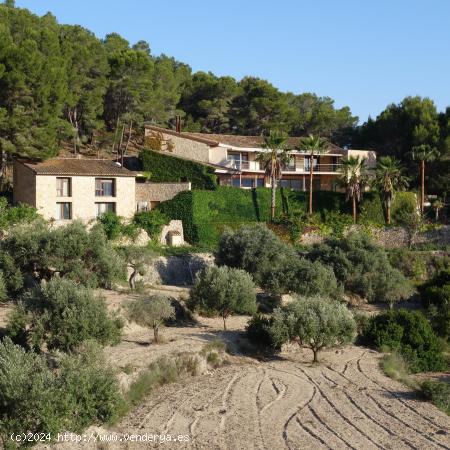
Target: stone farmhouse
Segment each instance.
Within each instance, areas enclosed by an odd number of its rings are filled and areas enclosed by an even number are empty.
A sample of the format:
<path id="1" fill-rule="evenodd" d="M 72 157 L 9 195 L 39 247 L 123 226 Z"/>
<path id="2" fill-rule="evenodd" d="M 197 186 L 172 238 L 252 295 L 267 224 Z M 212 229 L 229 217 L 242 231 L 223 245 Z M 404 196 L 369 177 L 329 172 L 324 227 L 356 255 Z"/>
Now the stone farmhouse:
<path id="1" fill-rule="evenodd" d="M 106 212 L 113 212 L 122 217 L 131 218 L 136 211 L 149 210 L 159 202 L 173 198 L 179 192 L 191 189 L 190 183 L 145 183 L 139 173 L 131 171 L 110 160 L 66 158 L 56 158 L 40 162 L 35 162 L 15 160 L 13 170 L 13 201 L 30 204 L 47 220 L 63 221 L 80 220 L 87 222 Z"/>

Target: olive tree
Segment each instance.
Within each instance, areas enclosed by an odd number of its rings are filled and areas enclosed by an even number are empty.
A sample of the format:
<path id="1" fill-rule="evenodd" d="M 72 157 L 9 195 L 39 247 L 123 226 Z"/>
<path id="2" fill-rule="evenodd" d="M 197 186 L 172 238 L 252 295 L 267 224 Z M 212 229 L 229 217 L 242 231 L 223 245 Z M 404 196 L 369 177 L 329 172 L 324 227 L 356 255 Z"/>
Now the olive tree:
<path id="1" fill-rule="evenodd" d="M 190 297 L 191 305 L 202 312 L 209 314 L 216 314 L 223 318 L 224 331 L 226 328 L 226 321 L 227 317 L 234 313 L 243 314 L 253 314 L 256 310 L 256 295 L 255 286 L 251 276 L 245 271 L 225 266 L 219 267 L 211 265 L 198 274 L 191 290 Z"/>
<path id="2" fill-rule="evenodd" d="M 159 331 L 165 320 L 167 320 L 175 317 L 175 310 L 170 301 L 165 297 L 157 295 L 154 295 L 149 297 L 142 297 L 135 300 L 129 305 L 128 315 L 130 320 L 142 326 L 152 328 L 154 336 L 154 342 L 159 343 Z"/>
<path id="3" fill-rule="evenodd" d="M 128 282 L 131 290 L 136 290 L 136 280 L 138 275 L 144 276 L 146 272 L 146 266 L 155 258 L 155 254 L 146 248 L 132 246 L 124 247 L 119 251 L 127 265 L 131 270 Z"/>
<path id="4" fill-rule="evenodd" d="M 114 318 L 109 314 L 104 299 L 94 295 L 93 291 L 71 280 L 62 278 L 53 278 L 52 280 L 26 293 L 10 318 L 6 332 L 15 342 L 32 347 L 38 351 L 45 342 L 48 349 L 58 349 L 64 351 L 71 351 L 87 340 L 94 340 L 104 345 L 111 344 L 116 344 L 120 341 L 122 325 L 121 319 Z"/>
<path id="5" fill-rule="evenodd" d="M 298 342 L 300 346 L 304 346 L 311 349 L 314 355 L 313 362 L 318 362 L 318 355 L 321 350 L 352 342 L 356 334 L 356 324 L 352 314 L 345 305 L 337 301 L 315 296 L 317 297 L 300 297 L 293 302 L 275 310 L 272 331 L 275 341 L 281 344 L 288 341 Z"/>

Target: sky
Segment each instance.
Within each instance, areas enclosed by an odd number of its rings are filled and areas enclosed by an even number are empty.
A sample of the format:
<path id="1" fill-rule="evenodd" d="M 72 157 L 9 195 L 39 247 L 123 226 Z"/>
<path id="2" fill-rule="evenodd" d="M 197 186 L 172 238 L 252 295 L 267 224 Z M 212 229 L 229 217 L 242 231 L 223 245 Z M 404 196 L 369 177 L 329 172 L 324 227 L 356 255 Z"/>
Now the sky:
<path id="1" fill-rule="evenodd" d="M 450 103 L 450 0 L 192 0 L 16 0 L 16 6 L 27 8 L 39 15 L 52 12 L 60 23 L 83 25 L 102 39 L 108 33 L 117 32 L 132 44 L 140 40 L 149 42 L 153 55 L 164 53 L 190 65 L 194 71 L 210 71 L 217 75 L 230 75 L 238 79 L 250 75 L 266 79 L 282 90 L 296 93 L 309 92 L 333 98 L 337 107 L 349 106 L 362 123 L 370 116 L 375 117 L 390 103 L 399 103 L 407 94 L 431 97 L 441 111 Z"/>

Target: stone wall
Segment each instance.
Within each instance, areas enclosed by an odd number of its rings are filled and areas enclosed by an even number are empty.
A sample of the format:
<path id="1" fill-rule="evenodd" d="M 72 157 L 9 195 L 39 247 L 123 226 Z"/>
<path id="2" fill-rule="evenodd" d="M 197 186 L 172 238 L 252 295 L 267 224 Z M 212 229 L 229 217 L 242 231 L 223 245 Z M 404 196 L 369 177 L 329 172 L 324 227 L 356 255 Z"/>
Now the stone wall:
<path id="1" fill-rule="evenodd" d="M 209 146 L 205 143 L 186 138 L 173 132 L 172 133 L 153 130 L 149 128 L 145 128 L 145 136 L 150 136 L 161 133 L 165 141 L 169 141 L 173 146 L 172 154 L 185 158 L 201 162 L 208 163 L 209 161 Z"/>
<path id="2" fill-rule="evenodd" d="M 386 248 L 392 248 L 407 247 L 412 244 L 432 243 L 444 245 L 450 245 L 450 226 L 446 225 L 434 230 L 427 231 L 422 233 L 418 233 L 413 236 L 404 227 L 372 228 L 371 232 L 375 240 L 381 245 Z M 305 233 L 300 240 L 303 245 L 311 245 L 323 242 L 326 238 L 322 235 L 314 233 Z M 359 227 L 357 226 L 352 226 L 351 230 L 357 231 Z"/>
<path id="3" fill-rule="evenodd" d="M 182 256 L 172 256 L 166 257 L 162 256 L 158 258 L 146 268 L 146 272 L 144 276 L 139 276 L 138 279 L 141 279 L 145 284 L 156 285 L 161 284 L 179 286 L 191 286 L 195 279 L 196 274 L 205 267 L 214 264 L 214 259 L 213 255 L 205 253 L 206 254 L 197 254 Z"/>
<path id="4" fill-rule="evenodd" d="M 171 220 L 169 224 L 164 226 L 161 232 L 160 239 L 160 243 L 163 245 L 167 245 L 169 240 L 168 241 L 168 237 L 169 233 L 175 231 L 180 233 L 181 237 L 181 240 L 184 244 L 184 236 L 183 225 L 181 220 Z"/>
<path id="5" fill-rule="evenodd" d="M 169 200 L 176 196 L 180 192 L 191 190 L 191 182 L 165 183 L 155 183 L 149 182 L 141 183 L 137 182 L 136 185 L 136 202 L 147 202 L 150 207 L 151 202 L 160 202 Z"/>
<path id="6" fill-rule="evenodd" d="M 13 180 L 14 184 L 13 195 L 13 203 L 25 203 L 30 205 L 36 208 L 36 191 L 35 180 L 36 176 L 33 171 L 24 165 L 14 160 L 13 169 Z"/>
<path id="7" fill-rule="evenodd" d="M 136 210 L 135 177 L 104 177 L 115 179 L 115 197 L 97 197 L 95 194 L 95 176 L 68 176 L 71 180 L 71 196 L 67 197 L 57 197 L 56 188 L 56 176 L 44 175 L 38 175 L 35 177 L 36 195 L 36 201 L 35 206 L 40 214 L 47 220 L 55 218 L 57 202 L 70 202 L 72 205 L 72 218 L 81 220 L 86 222 L 96 218 L 96 203 L 112 202 L 115 203 L 115 211 L 117 215 L 127 218 L 131 218 L 134 214 Z"/>

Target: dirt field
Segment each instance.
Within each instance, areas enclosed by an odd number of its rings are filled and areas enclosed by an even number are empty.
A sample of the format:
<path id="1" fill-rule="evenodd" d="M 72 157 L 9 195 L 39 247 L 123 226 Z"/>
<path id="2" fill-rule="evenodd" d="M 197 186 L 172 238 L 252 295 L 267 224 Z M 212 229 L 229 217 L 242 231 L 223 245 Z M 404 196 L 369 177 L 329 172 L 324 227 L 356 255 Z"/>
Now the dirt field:
<path id="1" fill-rule="evenodd" d="M 232 363 L 210 373 L 159 388 L 111 429 L 91 427 L 85 435 L 116 436 L 119 440 L 128 435 L 154 435 L 187 436 L 189 441 L 165 443 L 133 442 L 66 444 L 54 446 L 62 450 L 75 448 L 112 450 L 119 449 L 170 448 L 215 450 L 288 449 L 450 449 L 450 418 L 430 404 L 415 399 L 409 389 L 383 375 L 378 366 L 380 353 L 354 346 L 341 350 L 323 352 L 320 365 L 312 365 L 310 351 L 290 351 L 273 360 L 261 362 L 239 355 L 232 357 Z M 119 368 L 128 367 L 135 372 L 163 354 L 186 350 L 195 351 L 211 340 L 218 337 L 226 341 L 238 352 L 237 342 L 248 318 L 236 317 L 229 320 L 229 332 L 221 331 L 221 321 L 216 319 L 201 319 L 198 326 L 168 328 L 164 330 L 165 343 L 158 345 L 148 345 L 149 331 L 132 324 L 127 324 L 123 342 L 116 347 L 106 349 L 109 361 Z M 109 306 L 113 311 L 131 299 L 127 294 L 107 293 Z M 133 375 L 122 373 L 122 382 L 126 384 Z"/>

